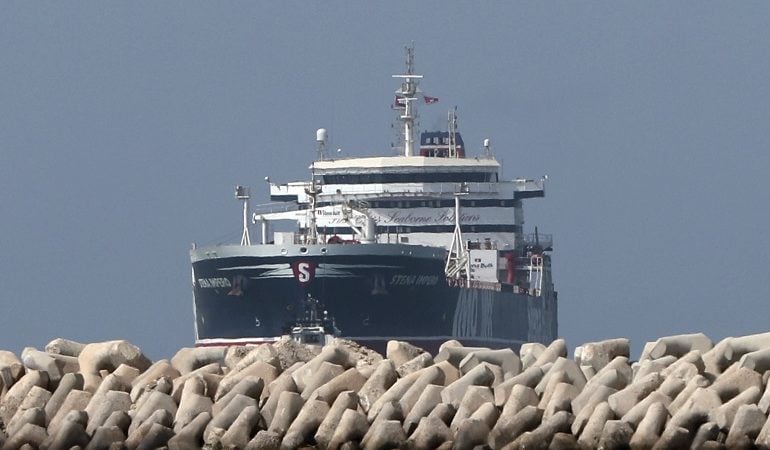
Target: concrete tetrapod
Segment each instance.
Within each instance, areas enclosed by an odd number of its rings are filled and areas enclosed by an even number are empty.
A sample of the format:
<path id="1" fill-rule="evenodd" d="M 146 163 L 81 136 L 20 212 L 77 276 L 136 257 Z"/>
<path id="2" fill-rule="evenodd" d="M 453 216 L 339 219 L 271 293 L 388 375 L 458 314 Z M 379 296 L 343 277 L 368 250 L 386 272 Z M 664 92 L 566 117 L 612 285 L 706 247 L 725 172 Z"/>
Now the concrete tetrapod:
<path id="1" fill-rule="evenodd" d="M 365 435 L 369 428 L 369 424 L 365 415 L 357 410 L 350 409 L 346 409 L 343 413 L 338 425 L 327 447 L 330 450 L 335 450 L 339 448 L 344 444 L 350 441 L 360 441 Z"/>
<path id="2" fill-rule="evenodd" d="M 397 449 L 403 447 L 407 438 L 406 434 L 400 422 L 396 420 L 384 420 L 373 423 L 362 440 L 361 444 L 364 449 L 371 450 Z"/>
<path id="3" fill-rule="evenodd" d="M 414 345 L 404 341 L 391 340 L 387 342 L 386 351 L 386 359 L 390 360 L 396 367 L 400 366 L 405 363 L 424 353 L 424 350 Z"/>
<path id="4" fill-rule="evenodd" d="M 319 426 L 314 438 L 319 448 L 323 450 L 327 448 L 340 421 L 344 412 L 349 409 L 356 409 L 359 403 L 359 397 L 355 392 L 349 391 L 344 391 L 338 395 L 332 406 L 326 414 Z"/>
<path id="5" fill-rule="evenodd" d="M 227 429 L 227 430 L 221 438 L 221 443 L 224 448 L 234 448 L 241 449 L 246 447 L 252 438 L 255 430 L 261 418 L 259 410 L 256 406 L 248 406 L 242 410 L 235 420 Z"/>
<path id="6" fill-rule="evenodd" d="M 311 437 L 314 436 L 330 409 L 329 405 L 325 401 L 319 400 L 310 400 L 305 403 L 295 419 L 288 428 L 281 444 L 282 448 L 289 449 L 298 448 L 304 443 L 309 443 Z"/>
<path id="7" fill-rule="evenodd" d="M 117 340 L 104 342 L 87 344 L 80 352 L 78 356 L 78 360 L 81 372 L 84 378 L 84 389 L 91 392 L 95 392 L 102 379 L 100 375 L 99 371 L 103 369 L 110 371 L 117 369 L 121 364 L 125 364 L 143 371 L 149 368 L 151 364 L 150 360 L 142 353 L 140 349 L 129 342 L 124 340 Z"/>
<path id="8" fill-rule="evenodd" d="M 631 448 L 635 450 L 648 450 L 652 448 L 658 440 L 664 428 L 668 416 L 668 412 L 664 403 L 660 402 L 654 402 L 647 407 L 643 417 L 636 427 L 635 431 L 629 442 Z"/>

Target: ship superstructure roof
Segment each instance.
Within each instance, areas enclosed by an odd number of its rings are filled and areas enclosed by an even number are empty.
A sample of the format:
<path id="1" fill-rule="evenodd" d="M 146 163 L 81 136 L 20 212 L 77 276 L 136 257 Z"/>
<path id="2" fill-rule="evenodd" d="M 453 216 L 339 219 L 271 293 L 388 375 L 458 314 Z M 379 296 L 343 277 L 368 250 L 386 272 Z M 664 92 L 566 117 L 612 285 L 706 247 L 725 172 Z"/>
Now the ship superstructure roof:
<path id="1" fill-rule="evenodd" d="M 385 157 L 374 157 L 352 158 L 332 160 L 321 160 L 314 162 L 313 168 L 320 174 L 344 171 L 380 171 L 384 172 L 417 170 L 444 171 L 450 170 L 455 171 L 486 169 L 486 171 L 497 171 L 501 165 L 494 159 L 490 158 L 442 158 L 419 156 L 387 156 Z"/>

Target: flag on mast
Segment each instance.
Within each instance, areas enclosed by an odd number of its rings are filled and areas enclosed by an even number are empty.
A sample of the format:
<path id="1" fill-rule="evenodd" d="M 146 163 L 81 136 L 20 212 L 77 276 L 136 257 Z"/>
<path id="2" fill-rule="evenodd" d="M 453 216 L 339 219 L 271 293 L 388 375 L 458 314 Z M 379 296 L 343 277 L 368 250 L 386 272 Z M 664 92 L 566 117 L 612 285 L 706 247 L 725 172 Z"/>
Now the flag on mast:
<path id="1" fill-rule="evenodd" d="M 430 104 L 435 103 L 439 101 L 439 98 L 435 97 L 427 96 L 424 95 L 423 97 L 425 104 Z"/>

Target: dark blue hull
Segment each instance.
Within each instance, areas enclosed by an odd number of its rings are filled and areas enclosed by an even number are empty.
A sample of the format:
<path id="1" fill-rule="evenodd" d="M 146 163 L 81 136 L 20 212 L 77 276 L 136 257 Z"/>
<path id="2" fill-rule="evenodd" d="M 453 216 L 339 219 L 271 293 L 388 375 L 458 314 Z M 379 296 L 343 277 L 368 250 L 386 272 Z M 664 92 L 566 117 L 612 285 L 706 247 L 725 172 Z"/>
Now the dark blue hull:
<path id="1" fill-rule="evenodd" d="M 557 337 L 557 302 L 554 293 L 537 297 L 513 292 L 511 286 L 490 283 L 461 286 L 445 279 L 443 258 L 437 255 L 377 251 L 379 246 L 365 246 L 373 252 L 357 250 L 350 253 L 342 245 L 323 251 L 311 248 L 299 254 L 237 251 L 251 247 L 238 247 L 212 257 L 211 252 L 199 251 L 193 255 L 194 298 L 196 319 L 196 344 L 203 345 L 270 341 L 286 333 L 301 313 L 308 294 L 317 299 L 334 319 L 343 336 L 380 349 L 391 339 L 407 340 L 433 351 L 444 340 L 457 339 L 467 344 L 495 347 L 518 347 L 521 343 L 533 341 L 549 342 Z"/>

